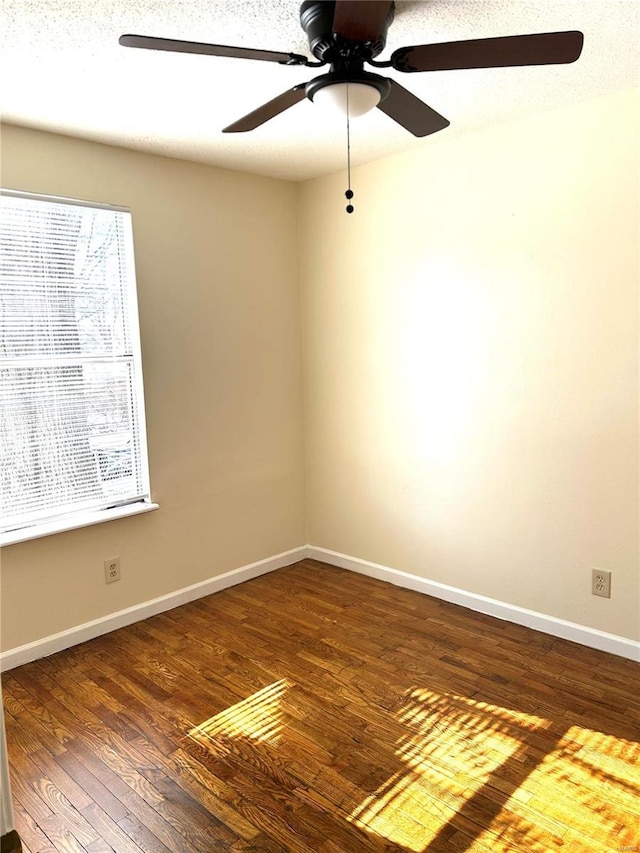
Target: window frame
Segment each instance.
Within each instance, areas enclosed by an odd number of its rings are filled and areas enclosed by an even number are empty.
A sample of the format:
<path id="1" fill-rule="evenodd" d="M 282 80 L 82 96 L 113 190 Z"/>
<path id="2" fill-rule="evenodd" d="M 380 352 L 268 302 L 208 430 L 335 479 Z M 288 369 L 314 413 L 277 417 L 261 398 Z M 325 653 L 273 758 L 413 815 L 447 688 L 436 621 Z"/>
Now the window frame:
<path id="1" fill-rule="evenodd" d="M 135 401 L 134 414 L 137 423 L 140 473 L 140 488 L 138 496 L 116 501 L 103 507 L 90 509 L 75 509 L 65 513 L 52 513 L 51 517 L 35 520 L 10 529 L 0 528 L 0 547 L 100 523 L 156 510 L 160 507 L 151 499 L 151 491 L 141 343 L 132 215 L 129 208 L 115 205 L 51 195 L 47 195 L 1 187 L 0 196 L 48 203 L 73 205 L 78 207 L 111 211 L 123 214 L 127 217 L 123 231 L 124 253 L 129 261 L 124 290 L 126 305 L 128 332 L 131 352 L 132 380 Z M 86 358 L 87 365 L 91 363 L 91 356 Z M 46 361 L 47 355 L 41 358 Z"/>

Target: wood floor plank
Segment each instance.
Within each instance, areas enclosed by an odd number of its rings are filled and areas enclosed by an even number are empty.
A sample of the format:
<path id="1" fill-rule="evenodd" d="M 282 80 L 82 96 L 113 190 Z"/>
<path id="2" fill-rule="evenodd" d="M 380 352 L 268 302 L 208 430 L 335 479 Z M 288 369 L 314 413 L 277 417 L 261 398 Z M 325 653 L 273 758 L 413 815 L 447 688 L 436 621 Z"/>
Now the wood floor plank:
<path id="1" fill-rule="evenodd" d="M 144 848 L 139 846 L 133 839 L 96 804 L 92 803 L 83 810 L 83 816 L 96 832 L 101 840 L 108 843 L 110 849 L 117 853 L 145 853 Z"/>
<path id="2" fill-rule="evenodd" d="M 20 832 L 23 849 L 23 852 L 28 849 L 35 853 L 39 853 L 47 847 L 51 848 L 50 843 L 38 825 L 36 819 L 18 802 L 14 795 L 14 818 L 16 822 L 20 827 Z"/>
<path id="3" fill-rule="evenodd" d="M 53 783 L 46 776 L 40 776 L 33 783 L 44 802 L 48 805 L 56 819 L 56 824 L 60 821 L 64 828 L 65 834 L 68 829 L 81 846 L 95 841 L 98 837 L 84 817 L 67 799 Z"/>
<path id="4" fill-rule="evenodd" d="M 56 757 L 57 761 L 74 781 L 85 791 L 91 802 L 96 804 L 116 822 L 127 815 L 127 810 L 119 799 L 115 797 L 109 788 L 86 768 L 68 749 L 64 754 Z"/>
<path id="5" fill-rule="evenodd" d="M 512 853 L 516 851 L 598 853 L 640 844 L 640 665 L 316 561 L 308 559 L 4 674 L 3 678 L 10 766 L 14 788 L 16 824 L 29 853 Z"/>

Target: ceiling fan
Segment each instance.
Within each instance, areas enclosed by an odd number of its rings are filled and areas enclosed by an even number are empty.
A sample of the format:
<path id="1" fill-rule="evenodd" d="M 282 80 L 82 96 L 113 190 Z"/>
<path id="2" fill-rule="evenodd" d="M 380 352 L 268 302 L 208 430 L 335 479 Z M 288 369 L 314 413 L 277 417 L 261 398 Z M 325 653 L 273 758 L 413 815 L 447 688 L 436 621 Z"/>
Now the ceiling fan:
<path id="1" fill-rule="evenodd" d="M 360 115 L 376 107 L 417 137 L 425 136 L 443 130 L 450 122 L 394 80 L 364 69 L 365 63 L 376 68 L 388 68 L 407 73 L 448 70 L 572 63 L 580 56 L 584 38 L 580 31 L 571 31 L 489 38 L 403 47 L 394 50 L 389 60 L 380 62 L 375 59 L 385 48 L 388 28 L 394 19 L 395 3 L 391 0 L 303 0 L 300 9 L 300 23 L 308 38 L 310 49 L 317 62 L 299 54 L 127 34 L 121 36 L 119 42 L 122 46 L 274 62 L 285 65 L 316 67 L 330 65 L 329 71 L 306 82 L 301 82 L 222 130 L 227 133 L 253 130 L 304 99 L 332 101 L 349 116 Z"/>

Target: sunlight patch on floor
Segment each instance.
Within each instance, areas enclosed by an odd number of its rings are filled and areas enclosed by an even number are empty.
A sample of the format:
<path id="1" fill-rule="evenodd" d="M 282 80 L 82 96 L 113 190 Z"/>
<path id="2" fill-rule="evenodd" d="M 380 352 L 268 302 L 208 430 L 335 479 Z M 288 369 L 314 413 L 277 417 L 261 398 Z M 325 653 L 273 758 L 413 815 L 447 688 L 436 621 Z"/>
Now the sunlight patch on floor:
<path id="1" fill-rule="evenodd" d="M 397 743 L 397 754 L 404 766 L 352 811 L 348 821 L 416 853 L 423 853 L 437 836 L 450 838 L 466 825 L 477 849 L 505 853 L 522 848 L 534 853 L 545 853 L 564 843 L 573 853 L 592 853 L 603 845 L 613 850 L 640 844 L 640 744 L 574 726 L 549 736 L 550 722 L 542 717 L 452 694 L 441 694 L 421 688 L 408 692 L 406 703 L 396 716 L 409 730 Z M 478 814 L 486 824 L 480 831 Z"/>
<path id="2" fill-rule="evenodd" d="M 421 852 L 464 805 L 492 776 L 494 772 L 521 748 L 522 731 L 546 727 L 549 723 L 545 719 L 463 697 L 419 689 L 409 691 L 405 705 L 396 716 L 409 732 L 397 743 L 397 752 L 405 767 L 368 797 L 349 816 L 350 821 L 412 851 Z"/>
<path id="3" fill-rule="evenodd" d="M 548 828 L 549 832 L 561 838 L 573 853 L 591 853 L 602 846 L 608 850 L 633 849 L 640 850 L 640 744 L 577 726 L 570 726 L 554 750 L 546 755 L 532 771 L 525 784 L 531 796 L 525 806 L 512 801 L 508 804 L 510 811 L 525 822 Z M 580 827 L 580 832 L 573 832 L 572 827 Z"/>
<path id="4" fill-rule="evenodd" d="M 188 736 L 193 739 L 210 745 L 220 739 L 233 738 L 247 738 L 256 742 L 277 742 L 282 728 L 282 716 L 281 702 L 285 693 L 293 684 L 287 679 L 281 679 L 256 692 L 247 698 L 217 714 L 189 731 Z"/>

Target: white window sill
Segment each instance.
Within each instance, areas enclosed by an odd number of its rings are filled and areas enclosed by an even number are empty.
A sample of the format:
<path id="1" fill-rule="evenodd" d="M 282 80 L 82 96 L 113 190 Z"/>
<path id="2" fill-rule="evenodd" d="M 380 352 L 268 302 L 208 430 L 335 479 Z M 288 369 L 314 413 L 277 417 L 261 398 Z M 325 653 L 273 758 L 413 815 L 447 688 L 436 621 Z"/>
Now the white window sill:
<path id="1" fill-rule="evenodd" d="M 77 513 L 55 521 L 31 526 L 9 531 L 0 535 L 0 547 L 44 537 L 57 533 L 81 528 L 113 520 L 145 513 L 159 509 L 159 505 L 151 502 L 140 502 L 98 511 Z"/>

